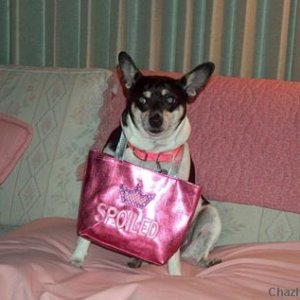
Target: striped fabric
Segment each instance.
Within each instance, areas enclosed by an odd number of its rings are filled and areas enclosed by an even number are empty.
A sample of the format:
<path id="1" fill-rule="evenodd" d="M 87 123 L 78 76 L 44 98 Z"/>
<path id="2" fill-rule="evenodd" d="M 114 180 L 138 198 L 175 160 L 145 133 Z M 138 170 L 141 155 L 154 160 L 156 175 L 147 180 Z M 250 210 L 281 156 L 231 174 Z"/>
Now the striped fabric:
<path id="1" fill-rule="evenodd" d="M 217 64 L 216 73 L 224 75 L 244 77 L 258 77 L 292 80 L 300 80 L 300 42 L 300 6 L 298 0 L 71 0 L 0 0 L 0 64 L 19 64 L 45 66 L 80 67 L 94 67 L 111 68 L 115 66 L 117 53 L 122 50 L 128 51 L 142 68 L 148 69 L 185 72 L 202 61 L 211 60 Z"/>

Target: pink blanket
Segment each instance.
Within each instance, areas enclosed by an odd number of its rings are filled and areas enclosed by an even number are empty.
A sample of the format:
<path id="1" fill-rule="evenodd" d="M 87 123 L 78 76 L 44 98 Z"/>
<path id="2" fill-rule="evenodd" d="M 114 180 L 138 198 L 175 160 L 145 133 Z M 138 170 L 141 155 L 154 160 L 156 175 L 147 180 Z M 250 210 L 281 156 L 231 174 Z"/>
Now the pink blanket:
<path id="1" fill-rule="evenodd" d="M 272 208 L 300 213 L 300 87 L 300 83 L 258 79 L 246 79 L 215 76 L 190 107 L 188 112 L 192 125 L 192 135 L 189 142 L 196 167 L 197 183 L 203 186 L 203 194 L 211 199 L 257 205 Z M 101 148 L 112 130 L 117 126 L 121 112 L 126 104 L 116 76 L 109 79 L 109 88 L 106 93 L 106 104 L 100 109 L 101 121 L 97 143 Z M 179 77 L 177 73 L 159 73 Z"/>
<path id="2" fill-rule="evenodd" d="M 298 287 L 298 298 L 300 294 L 299 278 L 300 270 L 300 242 L 295 242 L 243 245 L 218 248 L 211 255 L 223 258 L 223 263 L 210 268 L 206 269 L 183 262 L 183 277 L 170 277 L 167 273 L 166 266 L 145 265 L 141 268 L 134 270 L 126 267 L 127 257 L 121 255 L 96 246 L 91 247 L 83 268 L 79 268 L 69 265 L 68 260 L 76 241 L 75 220 L 56 218 L 50 218 L 33 222 L 10 234 L 0 238 L 0 287 L 1 299 L 5 300 L 18 299 L 50 299 L 106 299 L 187 299 L 269 299 L 272 295 L 275 299 L 284 293 L 296 293 Z"/>

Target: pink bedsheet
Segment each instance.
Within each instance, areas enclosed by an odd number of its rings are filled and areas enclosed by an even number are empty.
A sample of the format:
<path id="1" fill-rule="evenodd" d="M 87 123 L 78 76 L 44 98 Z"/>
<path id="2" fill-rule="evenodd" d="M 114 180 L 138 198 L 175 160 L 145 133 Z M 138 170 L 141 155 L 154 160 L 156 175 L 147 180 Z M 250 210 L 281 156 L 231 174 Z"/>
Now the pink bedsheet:
<path id="1" fill-rule="evenodd" d="M 187 300 L 195 299 L 291 299 L 292 292 L 300 298 L 300 242 L 273 243 L 230 246 L 218 248 L 211 254 L 224 259 L 222 264 L 206 269 L 183 262 L 183 277 L 172 277 L 167 274 L 166 266 L 159 267 L 152 265 L 146 265 L 136 271 L 126 267 L 127 258 L 94 245 L 90 249 L 89 254 L 82 269 L 71 266 L 67 260 L 76 242 L 75 221 L 61 218 L 50 218 L 36 221 L 23 227 L 18 230 L 0 238 L 0 295 L 2 300 L 11 299 L 101 299 L 183 299 Z M 283 295 L 290 297 L 278 297 Z"/>

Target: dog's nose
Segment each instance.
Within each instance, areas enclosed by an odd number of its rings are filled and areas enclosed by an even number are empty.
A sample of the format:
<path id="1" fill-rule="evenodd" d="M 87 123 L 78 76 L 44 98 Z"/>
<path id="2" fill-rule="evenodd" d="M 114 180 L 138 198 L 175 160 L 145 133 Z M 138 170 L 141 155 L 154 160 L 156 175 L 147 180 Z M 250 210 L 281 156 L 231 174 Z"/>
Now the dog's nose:
<path id="1" fill-rule="evenodd" d="M 163 119 L 161 115 L 158 113 L 153 113 L 155 114 L 150 114 L 149 121 L 150 126 L 154 128 L 159 128 L 161 127 L 163 123 Z"/>

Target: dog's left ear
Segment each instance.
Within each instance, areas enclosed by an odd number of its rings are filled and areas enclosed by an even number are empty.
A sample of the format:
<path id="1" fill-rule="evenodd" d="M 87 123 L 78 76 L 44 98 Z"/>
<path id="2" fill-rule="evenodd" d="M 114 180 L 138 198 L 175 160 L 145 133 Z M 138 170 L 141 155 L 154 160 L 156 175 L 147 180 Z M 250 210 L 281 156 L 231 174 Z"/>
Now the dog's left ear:
<path id="1" fill-rule="evenodd" d="M 183 87 L 187 94 L 191 97 L 195 97 L 202 88 L 204 87 L 208 80 L 211 76 L 215 68 L 215 64 L 211 62 L 207 62 L 202 64 L 198 66 L 190 72 L 183 76 L 180 80 Z"/>
<path id="2" fill-rule="evenodd" d="M 119 65 L 120 69 L 122 73 L 125 86 L 128 89 L 132 88 L 132 87 L 136 82 L 138 78 L 142 76 L 142 74 L 136 66 L 131 57 L 125 52 L 120 52 L 118 57 Z"/>

